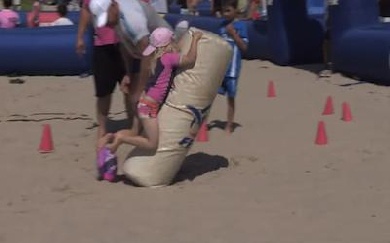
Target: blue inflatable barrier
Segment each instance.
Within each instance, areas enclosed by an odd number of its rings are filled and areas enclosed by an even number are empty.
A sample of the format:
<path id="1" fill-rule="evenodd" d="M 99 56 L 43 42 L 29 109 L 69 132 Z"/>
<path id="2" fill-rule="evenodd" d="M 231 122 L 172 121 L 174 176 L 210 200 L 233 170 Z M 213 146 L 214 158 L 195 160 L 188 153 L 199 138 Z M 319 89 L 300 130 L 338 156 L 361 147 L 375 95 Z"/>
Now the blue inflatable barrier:
<path id="1" fill-rule="evenodd" d="M 335 71 L 358 77 L 365 80 L 390 85 L 390 69 L 389 65 L 390 45 L 390 24 L 379 23 L 379 7 L 377 1 L 363 0 L 342 0 L 336 5 L 330 7 L 331 24 L 332 28 L 331 36 L 332 40 L 332 60 Z"/>
<path id="2" fill-rule="evenodd" d="M 306 3 L 308 15 L 312 16 L 312 15 L 316 16 L 317 15 L 324 15 L 325 13 L 325 1 L 323 0 L 307 0 Z"/>
<path id="3" fill-rule="evenodd" d="M 85 34 L 84 38 L 87 49 L 86 53 L 83 57 L 79 57 L 75 52 L 75 46 L 77 34 L 77 26 L 59 26 L 55 27 L 25 28 L 4 29 L 0 29 L 0 57 L 0 75 L 14 74 L 23 75 L 76 75 L 91 71 L 91 62 L 93 41 L 92 36 L 92 29 Z"/>
<path id="4" fill-rule="evenodd" d="M 268 5 L 268 20 L 245 21 L 247 25 L 249 38 L 248 51 L 242 56 L 247 59 L 260 59 L 269 60 L 280 65 L 289 65 L 322 62 L 322 44 L 324 33 L 323 26 L 319 20 L 322 16 L 320 10 L 310 10 L 310 8 L 320 8 L 318 0 L 310 0 L 310 4 L 303 0 L 274 0 L 272 5 Z M 85 58 L 79 58 L 75 52 L 75 44 L 77 32 L 77 24 L 79 20 L 79 12 L 69 12 L 69 17 L 75 24 L 74 26 L 29 28 L 20 28 L 8 30 L 0 30 L 0 47 L 0 53 L 2 57 L 0 61 L 0 74 L 17 73 L 31 75 L 73 75 L 82 73 L 90 70 L 90 61 L 92 54 L 92 29 L 85 37 L 88 48 Z M 202 29 L 218 34 L 221 27 L 228 23 L 222 18 L 206 16 L 196 16 L 167 13 L 164 18 L 174 27 L 179 20 L 188 20 L 190 25 Z M 27 12 L 21 12 L 22 24 L 27 25 Z M 176 11 L 180 11 L 180 6 L 172 6 Z M 205 5 L 205 10 L 211 7 Z"/>
<path id="5" fill-rule="evenodd" d="M 304 0 L 274 0 L 272 5 L 268 5 L 268 29 L 270 52 L 271 60 L 278 65 L 289 65 L 313 63 L 317 63 L 322 61 L 322 46 L 324 35 L 324 31 L 323 27 L 319 22 L 308 15 L 306 1 Z"/>
<path id="6" fill-rule="evenodd" d="M 249 21 L 245 21 L 247 25 L 248 33 L 248 37 L 249 41 L 247 51 L 243 54 L 243 58 L 251 60 L 252 59 L 257 59 L 268 60 L 272 59 L 270 52 L 269 44 L 268 29 L 268 22 L 263 20 L 257 20 L 253 21 L 247 20 Z"/>
<path id="7" fill-rule="evenodd" d="M 325 18 L 326 10 L 325 1 L 323 0 L 307 0 L 306 4 L 307 8 L 307 13 L 309 17 L 310 18 L 315 20 L 319 22 L 324 30 L 325 30 Z"/>
<path id="8" fill-rule="evenodd" d="M 322 0 L 293 0 L 274 0 L 272 5 L 268 5 L 268 20 L 247 21 L 249 40 L 248 51 L 242 56 L 247 59 L 267 59 L 279 65 L 290 65 L 322 62 L 322 46 L 324 35 L 324 17 L 325 7 Z M 226 22 L 222 19 L 211 17 L 196 16 L 173 14 L 168 14 L 164 17 L 173 26 L 180 20 L 187 19 L 190 23 L 190 25 L 202 29 L 218 34 L 220 29 Z"/>
<path id="9" fill-rule="evenodd" d="M 212 10 L 212 5 L 210 0 L 202 0 L 197 4 L 196 9 L 200 16 L 211 16 L 213 15 Z"/>
<path id="10" fill-rule="evenodd" d="M 262 20 L 258 20 L 256 21 L 244 21 L 247 25 L 249 43 L 247 52 L 242 56 L 246 59 L 270 59 L 267 31 L 267 22 Z M 211 32 L 216 34 L 220 34 L 220 28 L 221 28 L 228 23 L 222 18 L 211 17 L 197 16 L 188 15 L 170 14 L 166 14 L 165 18 L 171 26 L 175 26 L 179 21 L 183 20 L 187 20 L 191 26 Z"/>
<path id="11" fill-rule="evenodd" d="M 173 1 L 168 7 L 168 13 L 179 14 L 181 13 L 181 7 L 182 7 L 181 5 L 176 2 L 178 1 Z"/>

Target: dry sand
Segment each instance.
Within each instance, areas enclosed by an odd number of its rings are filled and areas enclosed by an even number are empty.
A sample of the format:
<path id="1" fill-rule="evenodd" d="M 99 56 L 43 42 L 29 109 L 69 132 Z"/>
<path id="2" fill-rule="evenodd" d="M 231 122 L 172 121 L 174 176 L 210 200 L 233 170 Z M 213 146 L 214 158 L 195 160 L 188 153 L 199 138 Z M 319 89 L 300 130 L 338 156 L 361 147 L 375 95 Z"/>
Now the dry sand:
<path id="1" fill-rule="evenodd" d="M 237 121 L 240 125 L 230 137 L 216 126 L 209 131 L 210 141 L 194 145 L 174 185 L 158 189 L 137 188 L 122 183 L 97 182 L 94 178 L 94 141 L 96 131 L 93 127 L 94 115 L 93 83 L 91 78 L 81 79 L 77 77 L 23 77 L 27 82 L 23 84 L 8 84 L 8 77 L 0 77 L 0 95 L 2 99 L 0 114 L 1 143 L 0 210 L 0 243 L 17 243 L 31 242 L 40 243 L 154 242 L 167 243 L 177 242 L 266 243 L 328 243 L 332 242 L 353 243 L 390 243 L 390 88 L 348 79 L 337 74 L 327 80 L 318 80 L 312 71 L 317 66 L 307 66 L 299 68 L 279 67 L 263 61 L 245 61 L 237 101 Z M 44 122 L 51 124 L 56 152 L 40 155 L 37 150 Z M 117 128 L 126 124 L 119 90 L 114 98 L 111 127 Z M 209 122 L 216 120 L 216 125 L 221 125 L 225 119 L 226 107 L 224 97 L 217 97 Z M 329 142 L 326 146 L 313 145 L 319 120 L 325 121 Z M 353 121 L 349 123 L 341 121 L 341 104 L 345 101 L 351 105 Z M 330 94 L 333 98 L 335 115 L 321 116 L 326 98 Z M 277 97 L 272 99 L 266 97 L 268 80 L 275 81 Z M 118 156 L 123 159 L 129 147 L 122 147 Z"/>

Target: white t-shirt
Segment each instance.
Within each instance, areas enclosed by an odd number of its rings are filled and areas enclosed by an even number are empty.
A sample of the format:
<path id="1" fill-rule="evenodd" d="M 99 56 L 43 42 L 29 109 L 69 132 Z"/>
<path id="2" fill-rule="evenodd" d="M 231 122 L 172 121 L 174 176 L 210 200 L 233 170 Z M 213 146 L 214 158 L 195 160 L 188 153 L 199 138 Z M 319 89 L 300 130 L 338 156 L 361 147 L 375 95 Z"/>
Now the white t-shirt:
<path id="1" fill-rule="evenodd" d="M 119 6 L 120 16 L 119 20 L 119 24 L 116 28 L 118 36 L 120 40 L 130 55 L 139 59 L 142 55 L 136 47 L 137 43 L 144 37 L 147 36 L 157 28 L 160 27 L 164 27 L 172 29 L 170 25 L 158 14 L 152 6 L 140 0 L 117 0 Z"/>
<path id="2" fill-rule="evenodd" d="M 61 17 L 59 18 L 50 24 L 50 26 L 60 26 L 73 25 L 73 22 L 69 19 L 65 17 Z"/>

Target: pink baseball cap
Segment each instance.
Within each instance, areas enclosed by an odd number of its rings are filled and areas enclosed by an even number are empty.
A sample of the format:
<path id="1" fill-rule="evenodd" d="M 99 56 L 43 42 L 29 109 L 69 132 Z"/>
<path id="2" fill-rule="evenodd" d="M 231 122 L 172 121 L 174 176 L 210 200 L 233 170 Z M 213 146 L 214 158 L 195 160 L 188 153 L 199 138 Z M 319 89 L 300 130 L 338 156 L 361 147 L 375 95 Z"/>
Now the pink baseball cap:
<path id="1" fill-rule="evenodd" d="M 166 46 L 172 42 L 174 34 L 171 30 L 165 27 L 159 27 L 153 31 L 149 37 L 149 44 L 147 47 L 143 52 L 143 56 L 148 56 L 156 50 L 156 48 Z"/>

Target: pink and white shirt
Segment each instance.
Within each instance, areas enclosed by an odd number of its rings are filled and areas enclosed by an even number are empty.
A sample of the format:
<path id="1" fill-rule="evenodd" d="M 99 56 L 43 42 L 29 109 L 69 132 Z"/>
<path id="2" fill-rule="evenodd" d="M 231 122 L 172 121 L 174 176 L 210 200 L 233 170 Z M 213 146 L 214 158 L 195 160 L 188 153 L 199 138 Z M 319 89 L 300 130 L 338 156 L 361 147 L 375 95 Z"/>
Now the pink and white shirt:
<path id="1" fill-rule="evenodd" d="M 100 28 L 95 28 L 95 32 L 94 43 L 95 46 L 100 46 L 105 45 L 114 44 L 118 43 L 118 38 L 115 31 L 112 27 L 105 26 Z M 89 7 L 90 1 L 91 0 L 83 0 L 83 5 Z"/>
<path id="2" fill-rule="evenodd" d="M 150 78 L 146 86 L 145 90 L 146 96 L 151 98 L 157 102 L 161 104 L 166 97 L 171 83 L 174 77 L 174 71 L 178 66 L 180 62 L 180 54 L 176 52 L 171 52 L 169 53 L 164 53 L 161 57 L 156 60 L 156 66 L 153 74 Z"/>

